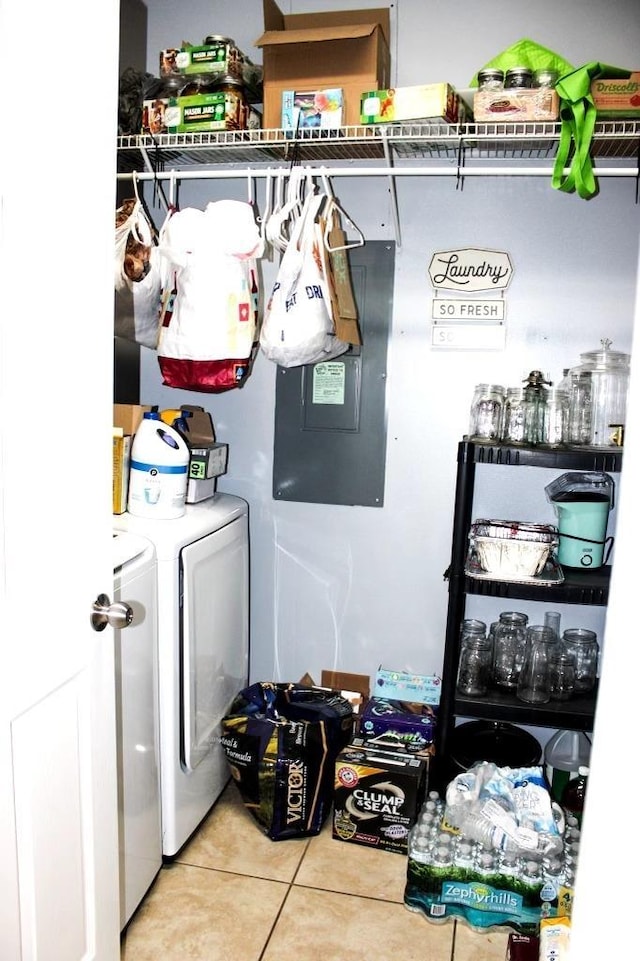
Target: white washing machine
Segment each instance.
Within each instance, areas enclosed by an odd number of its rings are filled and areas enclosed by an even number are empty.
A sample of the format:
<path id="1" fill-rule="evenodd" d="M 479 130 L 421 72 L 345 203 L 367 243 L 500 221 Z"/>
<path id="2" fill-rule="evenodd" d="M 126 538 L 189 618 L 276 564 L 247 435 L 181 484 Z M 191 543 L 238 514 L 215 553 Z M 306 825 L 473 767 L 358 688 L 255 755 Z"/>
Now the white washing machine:
<path id="1" fill-rule="evenodd" d="M 228 765 L 220 741 L 220 722 L 236 694 L 247 685 L 249 665 L 249 568 L 248 505 L 239 497 L 218 493 L 211 499 L 188 507 L 183 517 L 166 520 L 140 518 L 126 513 L 113 519 L 116 526 L 148 538 L 156 548 L 158 579 L 158 635 L 162 850 L 165 857 L 173 857 L 189 838 L 220 795 L 229 778 Z"/>
<path id="2" fill-rule="evenodd" d="M 160 814 L 157 642 L 157 578 L 155 548 L 150 541 L 136 534 L 121 532 L 113 536 L 114 599 L 131 607 L 132 619 L 128 626 L 114 630 L 115 655 L 120 869 L 120 913 L 121 929 L 125 927 L 151 885 L 162 865 L 162 848 Z"/>

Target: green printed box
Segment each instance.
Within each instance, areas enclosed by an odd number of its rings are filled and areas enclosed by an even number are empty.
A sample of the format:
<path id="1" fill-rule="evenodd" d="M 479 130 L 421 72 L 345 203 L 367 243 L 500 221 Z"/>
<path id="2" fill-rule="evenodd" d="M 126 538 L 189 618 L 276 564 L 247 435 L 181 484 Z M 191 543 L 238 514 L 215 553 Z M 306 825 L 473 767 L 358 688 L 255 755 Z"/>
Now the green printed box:
<path id="1" fill-rule="evenodd" d="M 171 98 L 165 112 L 164 121 L 167 132 L 174 133 L 207 132 L 227 129 L 227 123 L 224 91 L 219 93 L 199 94 L 187 97 Z"/>

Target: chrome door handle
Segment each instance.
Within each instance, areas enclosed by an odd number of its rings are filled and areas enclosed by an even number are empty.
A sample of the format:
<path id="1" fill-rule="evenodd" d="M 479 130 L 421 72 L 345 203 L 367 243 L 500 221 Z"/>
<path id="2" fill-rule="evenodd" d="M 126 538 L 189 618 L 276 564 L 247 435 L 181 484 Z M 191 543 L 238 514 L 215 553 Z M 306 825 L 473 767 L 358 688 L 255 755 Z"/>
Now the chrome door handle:
<path id="1" fill-rule="evenodd" d="M 123 629 L 130 625 L 133 619 L 134 613 L 132 607 L 128 604 L 124 602 L 117 602 L 111 603 L 109 596 L 105 594 L 99 594 L 93 605 L 91 617 L 91 623 L 92 627 L 95 631 L 99 632 L 105 629 L 107 625 L 119 629 Z"/>

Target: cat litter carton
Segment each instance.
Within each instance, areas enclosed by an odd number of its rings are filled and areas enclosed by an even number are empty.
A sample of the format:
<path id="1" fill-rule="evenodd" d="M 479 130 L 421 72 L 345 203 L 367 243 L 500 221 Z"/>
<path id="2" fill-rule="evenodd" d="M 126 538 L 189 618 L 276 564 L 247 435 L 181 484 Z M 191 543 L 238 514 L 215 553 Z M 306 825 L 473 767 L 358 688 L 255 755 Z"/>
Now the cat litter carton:
<path id="1" fill-rule="evenodd" d="M 424 758 L 406 755 L 371 747 L 360 737 L 355 737 L 337 757 L 335 764 L 333 827 L 333 838 L 406 855 L 408 836 L 423 802 L 427 785 L 428 761 Z"/>

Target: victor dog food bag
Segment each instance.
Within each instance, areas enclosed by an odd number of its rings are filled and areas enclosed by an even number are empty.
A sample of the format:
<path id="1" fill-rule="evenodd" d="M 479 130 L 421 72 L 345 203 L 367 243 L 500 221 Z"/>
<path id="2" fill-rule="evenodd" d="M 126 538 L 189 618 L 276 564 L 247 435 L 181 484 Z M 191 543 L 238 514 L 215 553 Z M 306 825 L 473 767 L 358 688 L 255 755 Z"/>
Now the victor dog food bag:
<path id="1" fill-rule="evenodd" d="M 351 704 L 336 692 L 292 684 L 260 682 L 245 689 L 238 694 L 222 722 L 222 742 L 231 771 L 246 806 L 268 837 L 275 840 L 318 835 L 332 804 L 334 763 L 337 756 L 350 740 L 353 721 Z"/>

